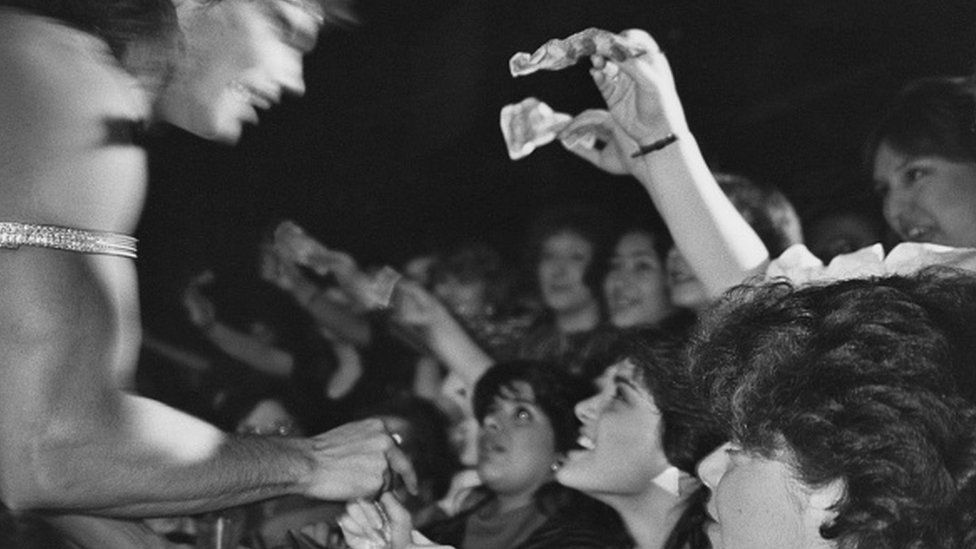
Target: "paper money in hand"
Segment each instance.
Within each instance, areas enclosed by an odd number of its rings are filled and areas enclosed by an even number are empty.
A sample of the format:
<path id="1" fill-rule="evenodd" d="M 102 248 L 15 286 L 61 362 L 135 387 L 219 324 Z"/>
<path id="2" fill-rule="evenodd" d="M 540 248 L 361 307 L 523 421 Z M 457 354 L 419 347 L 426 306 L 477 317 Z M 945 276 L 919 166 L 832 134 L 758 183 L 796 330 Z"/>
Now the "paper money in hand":
<path id="1" fill-rule="evenodd" d="M 551 39 L 533 53 L 519 52 L 510 59 L 509 66 L 513 77 L 528 75 L 539 70 L 560 70 L 574 65 L 581 59 L 597 53 L 607 56 L 616 61 L 622 61 L 629 58 L 644 55 L 646 50 L 632 46 L 615 34 L 598 28 L 589 28 L 563 39 Z"/>
<path id="2" fill-rule="evenodd" d="M 516 104 L 506 105 L 500 112 L 500 125 L 510 158 L 516 160 L 529 155 L 538 147 L 549 143 L 554 140 L 560 131 L 567 126 L 573 118 L 567 114 L 554 112 L 548 105 L 535 98 L 530 97 Z"/>

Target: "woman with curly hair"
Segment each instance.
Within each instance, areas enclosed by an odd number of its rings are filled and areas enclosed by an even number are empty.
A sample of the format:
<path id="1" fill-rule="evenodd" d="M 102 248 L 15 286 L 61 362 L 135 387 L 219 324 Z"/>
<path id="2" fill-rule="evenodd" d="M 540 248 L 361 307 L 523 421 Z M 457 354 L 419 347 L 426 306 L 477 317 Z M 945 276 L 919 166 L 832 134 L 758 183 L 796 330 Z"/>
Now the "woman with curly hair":
<path id="1" fill-rule="evenodd" d="M 976 496 L 976 408 L 973 404 L 972 358 L 976 349 L 976 278 L 931 269 L 915 276 L 854 280 L 796 289 L 785 283 L 735 289 L 705 317 L 690 351 L 693 375 L 705 385 L 715 415 L 724 420 L 729 441 L 699 464 L 699 475 L 712 491 L 707 510 L 714 521 L 707 529 L 713 544 L 727 549 L 798 548 L 939 548 L 974 547 Z"/>

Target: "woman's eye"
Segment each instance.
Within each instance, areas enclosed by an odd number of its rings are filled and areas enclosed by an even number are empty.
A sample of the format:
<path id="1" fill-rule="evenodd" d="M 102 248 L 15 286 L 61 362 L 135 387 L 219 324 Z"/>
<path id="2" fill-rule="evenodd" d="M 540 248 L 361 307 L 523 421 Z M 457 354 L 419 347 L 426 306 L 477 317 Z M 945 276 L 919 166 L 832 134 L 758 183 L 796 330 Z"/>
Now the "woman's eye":
<path id="1" fill-rule="evenodd" d="M 522 422 L 526 422 L 531 420 L 532 416 L 530 411 L 524 408 L 520 408 L 516 410 L 515 416 L 518 421 Z"/>

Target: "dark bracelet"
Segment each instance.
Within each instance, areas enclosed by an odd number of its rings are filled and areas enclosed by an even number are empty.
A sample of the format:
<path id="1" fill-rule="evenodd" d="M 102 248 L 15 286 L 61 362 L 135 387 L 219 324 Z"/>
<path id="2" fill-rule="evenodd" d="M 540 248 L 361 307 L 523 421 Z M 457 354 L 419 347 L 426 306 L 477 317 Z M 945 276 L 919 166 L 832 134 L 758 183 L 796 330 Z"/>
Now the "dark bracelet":
<path id="1" fill-rule="evenodd" d="M 663 138 L 646 145 L 640 146 L 638 150 L 631 155 L 631 158 L 638 158 L 647 154 L 660 150 L 677 141 L 679 139 L 675 134 L 671 133 Z"/>

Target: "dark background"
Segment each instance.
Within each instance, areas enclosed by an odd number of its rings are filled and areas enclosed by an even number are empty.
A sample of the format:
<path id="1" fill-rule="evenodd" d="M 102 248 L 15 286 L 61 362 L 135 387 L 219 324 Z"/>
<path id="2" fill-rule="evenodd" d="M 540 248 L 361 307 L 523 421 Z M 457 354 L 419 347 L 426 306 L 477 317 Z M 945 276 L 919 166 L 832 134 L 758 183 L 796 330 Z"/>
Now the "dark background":
<path id="1" fill-rule="evenodd" d="M 583 63 L 573 69 L 512 79 L 506 62 L 516 51 L 532 51 L 550 38 L 564 37 L 592 25 L 614 31 L 637 27 L 648 30 L 667 51 L 691 125 L 713 169 L 739 172 L 782 188 L 805 219 L 815 216 L 833 203 L 865 198 L 869 185 L 860 169 L 860 145 L 892 92 L 908 79 L 926 75 L 971 73 L 976 55 L 976 3 L 968 1 L 816 0 L 602 0 L 450 0 L 366 1 L 358 3 L 359 26 L 328 31 L 306 61 L 307 94 L 263 115 L 260 127 L 249 128 L 236 149 L 212 144 L 172 129 L 151 142 L 151 192 L 141 229 L 140 267 L 149 325 L 160 321 L 188 273 L 207 265 L 230 273 L 253 271 L 254 245 L 260 231 L 276 220 L 291 217 L 330 246 L 352 252 L 364 263 L 399 263 L 428 247 L 460 238 L 479 238 L 516 256 L 525 225 L 542 206 L 565 202 L 590 201 L 615 218 L 648 209 L 650 202 L 635 181 L 603 175 L 554 143 L 515 163 L 508 159 L 497 123 L 500 107 L 533 95 L 560 111 L 573 113 L 602 104 Z"/>

